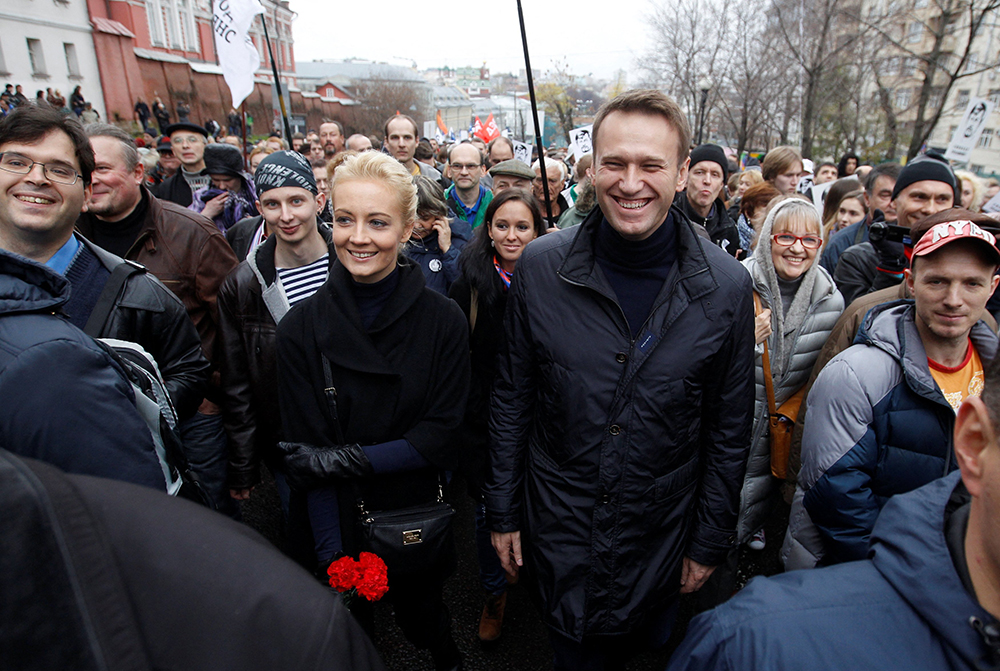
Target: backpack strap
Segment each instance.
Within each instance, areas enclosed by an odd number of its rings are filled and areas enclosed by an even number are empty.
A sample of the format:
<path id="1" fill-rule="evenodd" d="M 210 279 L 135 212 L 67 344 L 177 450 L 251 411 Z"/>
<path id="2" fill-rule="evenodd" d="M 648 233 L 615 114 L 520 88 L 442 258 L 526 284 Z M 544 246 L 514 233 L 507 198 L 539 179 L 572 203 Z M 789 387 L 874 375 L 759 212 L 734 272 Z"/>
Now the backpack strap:
<path id="1" fill-rule="evenodd" d="M 131 261 L 125 260 L 114 268 L 104 286 L 96 304 L 89 317 L 84 329 L 85 333 L 95 338 L 100 337 L 104 326 L 113 310 L 119 294 L 129 277 L 147 271 L 143 266 Z"/>

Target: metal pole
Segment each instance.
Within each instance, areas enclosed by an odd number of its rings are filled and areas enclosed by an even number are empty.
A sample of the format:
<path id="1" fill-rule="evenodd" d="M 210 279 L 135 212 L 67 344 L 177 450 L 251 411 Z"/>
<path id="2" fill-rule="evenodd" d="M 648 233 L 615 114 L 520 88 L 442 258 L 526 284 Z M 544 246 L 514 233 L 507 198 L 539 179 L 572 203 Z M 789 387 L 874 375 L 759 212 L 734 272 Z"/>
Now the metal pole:
<path id="1" fill-rule="evenodd" d="M 292 134 L 279 79 L 277 67 L 274 56 L 266 25 L 266 18 L 262 17 L 262 21 L 265 39 L 267 46 L 273 74 L 275 82 L 276 90 L 283 119 L 286 137 L 290 147 Z"/>
<path id="2" fill-rule="evenodd" d="M 245 99 L 241 104 L 240 112 L 241 118 L 241 130 L 242 134 L 241 147 L 241 153 L 243 154 L 244 166 L 245 171 L 249 169 L 248 156 L 246 148 L 247 145 L 246 140 L 246 135 L 247 131 L 246 126 L 246 120 Z"/>
<path id="3" fill-rule="evenodd" d="M 551 202 L 548 186 L 547 173 L 545 164 L 543 142 L 538 120 L 537 104 L 536 100 L 524 21 L 521 0 L 517 0 L 517 4 L 523 48 L 532 113 L 538 151 L 539 165 L 543 187 L 545 211 L 547 215 L 547 219 L 553 226 Z"/>

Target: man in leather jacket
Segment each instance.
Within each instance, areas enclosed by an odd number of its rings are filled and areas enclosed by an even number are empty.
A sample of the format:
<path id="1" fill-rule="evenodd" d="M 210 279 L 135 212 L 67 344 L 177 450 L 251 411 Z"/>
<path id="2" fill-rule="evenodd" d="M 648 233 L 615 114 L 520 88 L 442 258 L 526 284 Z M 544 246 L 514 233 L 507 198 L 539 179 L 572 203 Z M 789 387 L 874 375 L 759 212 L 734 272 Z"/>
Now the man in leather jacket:
<path id="1" fill-rule="evenodd" d="M 77 221 L 77 229 L 92 242 L 125 259 L 142 264 L 181 300 L 200 338 L 202 352 L 211 364 L 214 359 L 217 318 L 216 295 L 224 279 L 237 264 L 237 260 L 224 237 L 210 220 L 185 208 L 153 197 L 143 185 L 142 163 L 132 164 L 130 157 L 136 149 L 131 137 L 113 126 L 101 125 L 86 129 L 97 156 L 94 191 L 86 210 Z M 238 515 L 238 508 L 228 495 L 225 479 L 225 434 L 218 404 L 218 379 L 215 375 L 195 412 L 179 425 L 190 465 L 216 507 L 233 516 Z"/>
<path id="2" fill-rule="evenodd" d="M 73 289 L 64 310 L 73 324 L 90 335 L 136 342 L 149 352 L 157 362 L 180 418 L 192 416 L 202 400 L 208 377 L 208 362 L 202 353 L 197 333 L 187 318 L 183 304 L 158 280 L 140 267 L 131 271 L 102 321 L 92 324 L 88 322 L 114 269 L 124 261 L 73 232 L 80 208 L 71 206 L 61 193 L 73 186 L 53 181 L 51 177 L 68 181 L 49 169 L 50 165 L 94 164 L 93 151 L 79 123 L 47 108 L 30 106 L 7 118 L 0 131 L 0 151 L 7 156 L 4 165 L 27 145 L 39 154 L 29 160 L 45 160 L 45 171 L 32 166 L 10 192 L 19 205 L 0 209 L 0 247 L 42 264 L 66 277 Z M 74 172 L 69 176 L 85 180 L 88 197 L 92 187 L 89 174 L 85 177 Z M 36 210 L 54 210 L 51 214 L 22 209 L 20 202 Z M 6 168 L 4 178 L 18 178 Z M 56 207 L 56 203 L 66 203 L 66 207 Z"/>

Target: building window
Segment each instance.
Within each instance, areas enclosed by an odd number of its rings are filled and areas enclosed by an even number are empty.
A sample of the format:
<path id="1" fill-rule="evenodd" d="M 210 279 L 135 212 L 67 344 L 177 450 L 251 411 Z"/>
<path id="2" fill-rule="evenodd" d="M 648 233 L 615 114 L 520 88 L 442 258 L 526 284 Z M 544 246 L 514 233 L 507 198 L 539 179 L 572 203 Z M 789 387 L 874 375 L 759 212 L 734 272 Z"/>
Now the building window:
<path id="1" fill-rule="evenodd" d="M 905 109 L 909 107 L 911 100 L 911 89 L 906 88 L 896 90 L 896 95 L 895 106 L 899 109 Z"/>
<path id="2" fill-rule="evenodd" d="M 178 6 L 178 22 L 180 26 L 181 38 L 187 50 L 195 52 L 199 50 L 198 45 L 198 37 L 192 11 L 190 9 L 188 0 L 177 0 Z"/>
<path id="3" fill-rule="evenodd" d="M 970 53 L 964 67 L 964 72 L 967 73 L 971 72 L 978 67 L 977 57 L 975 53 Z"/>
<path id="4" fill-rule="evenodd" d="M 81 74 L 78 61 L 75 45 L 72 43 L 64 43 L 64 50 L 69 78 L 81 78 Z"/>
<path id="5" fill-rule="evenodd" d="M 27 46 L 33 75 L 44 76 L 48 75 L 45 64 L 41 41 L 39 39 L 27 38 Z"/>
<path id="6" fill-rule="evenodd" d="M 161 47 L 165 46 L 165 41 L 162 10 L 159 0 L 147 0 L 146 5 L 147 20 L 150 33 L 151 42 L 153 46 Z"/>
<path id="7" fill-rule="evenodd" d="M 992 141 L 994 132 L 993 129 L 985 128 L 987 129 L 983 129 L 982 133 L 977 143 L 976 147 L 978 148 L 989 149 L 992 145 Z"/>
<path id="8" fill-rule="evenodd" d="M 888 76 L 894 76 L 898 74 L 900 65 L 900 57 L 896 56 L 885 59 L 884 74 Z"/>
<path id="9" fill-rule="evenodd" d="M 164 7 L 165 17 L 165 22 L 167 34 L 167 40 L 171 47 L 175 49 L 183 49 L 184 46 L 179 25 L 179 20 L 177 7 L 174 0 L 167 0 Z"/>
<path id="10" fill-rule="evenodd" d="M 913 77 L 916 73 L 918 65 L 918 59 L 914 57 L 909 57 L 904 60 L 901 75 L 907 77 Z"/>
<path id="11" fill-rule="evenodd" d="M 959 90 L 957 94 L 955 103 L 958 108 L 963 109 L 968 105 L 970 98 L 970 90 Z"/>
<path id="12" fill-rule="evenodd" d="M 909 23 L 907 35 L 907 42 L 912 43 L 920 42 L 923 36 L 924 31 L 924 27 L 922 23 L 918 21 Z"/>

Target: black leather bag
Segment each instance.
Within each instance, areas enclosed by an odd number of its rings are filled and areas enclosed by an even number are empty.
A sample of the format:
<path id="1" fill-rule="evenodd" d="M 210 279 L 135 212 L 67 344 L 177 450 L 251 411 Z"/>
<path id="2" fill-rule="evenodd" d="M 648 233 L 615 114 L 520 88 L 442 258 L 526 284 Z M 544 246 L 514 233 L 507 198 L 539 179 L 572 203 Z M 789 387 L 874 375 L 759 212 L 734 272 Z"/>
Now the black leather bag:
<path id="1" fill-rule="evenodd" d="M 451 523 L 455 511 L 444 499 L 443 482 L 439 474 L 438 495 L 434 501 L 394 510 L 367 511 L 362 498 L 358 497 L 359 521 L 359 539 L 361 550 L 377 554 L 385 563 L 391 576 L 410 575 L 436 570 L 448 571 L 456 562 L 456 554 Z M 332 366 L 324 354 L 322 360 L 325 386 L 324 390 L 337 442 L 343 444 L 336 402 L 336 392 L 332 377 Z"/>
<path id="2" fill-rule="evenodd" d="M 362 551 L 373 552 L 383 559 L 392 575 L 411 575 L 445 569 L 455 552 L 452 528 L 452 522 L 455 512 L 451 505 L 444 501 L 443 488 L 439 485 L 439 494 L 436 501 L 394 510 L 376 511 L 366 511 L 363 502 L 359 501 L 359 537 Z"/>

